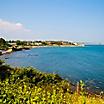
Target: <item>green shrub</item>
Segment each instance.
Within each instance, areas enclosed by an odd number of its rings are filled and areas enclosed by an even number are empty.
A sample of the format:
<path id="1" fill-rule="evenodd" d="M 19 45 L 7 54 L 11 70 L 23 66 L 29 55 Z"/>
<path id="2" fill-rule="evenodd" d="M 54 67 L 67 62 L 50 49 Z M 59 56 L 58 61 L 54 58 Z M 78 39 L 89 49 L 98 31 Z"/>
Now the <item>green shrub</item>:
<path id="1" fill-rule="evenodd" d="M 30 67 L 26 68 L 11 68 L 8 66 L 2 65 L 2 67 L 0 67 L 0 72 L 4 71 L 5 77 L 4 79 L 0 81 L 0 104 L 104 104 L 104 99 L 99 96 L 92 95 L 94 96 L 92 96 L 84 94 L 85 93 L 84 89 L 84 85 L 83 81 L 81 81 L 79 82 L 80 86 L 80 93 L 74 92 L 72 92 L 71 87 L 72 87 L 70 83 L 68 81 L 64 80 L 59 76 L 56 74 L 51 74 L 43 73 L 37 70 Z"/>

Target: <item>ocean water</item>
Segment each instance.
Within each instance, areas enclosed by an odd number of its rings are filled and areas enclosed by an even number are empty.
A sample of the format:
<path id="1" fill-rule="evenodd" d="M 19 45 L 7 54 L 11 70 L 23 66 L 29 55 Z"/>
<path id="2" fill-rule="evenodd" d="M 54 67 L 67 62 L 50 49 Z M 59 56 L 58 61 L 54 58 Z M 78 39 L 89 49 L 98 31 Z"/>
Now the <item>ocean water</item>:
<path id="1" fill-rule="evenodd" d="M 81 80 L 85 81 L 85 83 L 91 87 L 102 90 L 104 90 L 104 46 L 100 45 L 93 46 L 89 45 L 91 46 L 79 47 L 52 47 L 38 48 L 34 48 L 30 50 L 26 50 L 10 53 L 12 54 L 8 54 L 0 56 L 0 60 L 1 59 L 5 60 L 6 63 L 11 65 L 14 66 L 20 66 L 24 67 L 27 66 L 31 66 L 37 68 L 42 71 L 45 72 L 57 73 L 64 78 L 65 78 L 72 81 L 73 83 L 78 81 Z"/>

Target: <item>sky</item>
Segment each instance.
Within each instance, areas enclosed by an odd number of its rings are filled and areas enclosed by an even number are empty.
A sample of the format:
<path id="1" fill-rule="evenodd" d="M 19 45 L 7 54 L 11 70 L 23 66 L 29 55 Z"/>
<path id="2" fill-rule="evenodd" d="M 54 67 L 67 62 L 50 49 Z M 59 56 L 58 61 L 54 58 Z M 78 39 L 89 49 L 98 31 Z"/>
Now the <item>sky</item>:
<path id="1" fill-rule="evenodd" d="M 65 40 L 76 41 L 91 42 L 95 42 L 104 43 L 104 0 L 0 0 L 0 37 L 2 37 L 8 40 L 19 40 L 17 39 L 24 40 Z"/>

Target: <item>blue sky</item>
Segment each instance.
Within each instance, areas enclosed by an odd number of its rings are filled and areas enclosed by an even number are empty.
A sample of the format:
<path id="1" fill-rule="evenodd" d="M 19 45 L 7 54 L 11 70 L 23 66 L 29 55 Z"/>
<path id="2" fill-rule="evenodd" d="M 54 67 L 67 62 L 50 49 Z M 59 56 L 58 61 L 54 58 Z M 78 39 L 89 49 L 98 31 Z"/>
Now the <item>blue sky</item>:
<path id="1" fill-rule="evenodd" d="M 80 41 L 99 42 L 103 42 L 104 44 L 104 0 L 0 0 L 0 37 L 3 37 L 7 39 L 12 39 L 31 40 L 63 40 Z"/>

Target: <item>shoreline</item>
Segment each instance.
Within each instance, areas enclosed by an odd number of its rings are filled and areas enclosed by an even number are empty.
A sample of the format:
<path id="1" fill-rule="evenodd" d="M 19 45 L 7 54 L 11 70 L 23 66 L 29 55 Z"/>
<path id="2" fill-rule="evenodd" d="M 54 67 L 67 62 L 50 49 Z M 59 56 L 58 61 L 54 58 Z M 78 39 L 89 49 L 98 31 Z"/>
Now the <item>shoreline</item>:
<path id="1" fill-rule="evenodd" d="M 51 47 L 49 48 L 60 47 L 71 47 L 69 48 L 74 47 L 85 47 L 85 45 L 62 45 L 58 46 L 60 45 L 52 46 L 46 45 L 48 46 L 21 46 L 18 48 L 11 47 L 7 50 L 2 50 L 0 51 L 0 55 L 8 54 L 13 52 L 25 50 L 29 50 L 33 48 L 44 48 Z"/>

